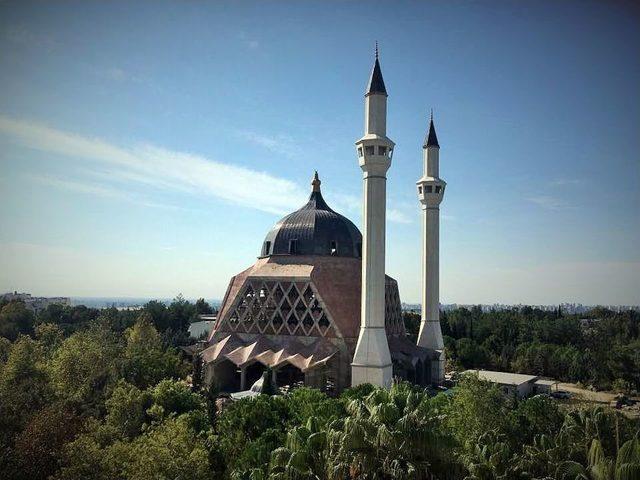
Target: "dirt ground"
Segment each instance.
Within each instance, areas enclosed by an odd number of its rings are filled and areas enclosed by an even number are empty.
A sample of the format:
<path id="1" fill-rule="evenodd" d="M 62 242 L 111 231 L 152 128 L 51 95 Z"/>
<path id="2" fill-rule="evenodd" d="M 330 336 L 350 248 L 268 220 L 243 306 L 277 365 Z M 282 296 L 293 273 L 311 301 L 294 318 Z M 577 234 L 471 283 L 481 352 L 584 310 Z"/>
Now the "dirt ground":
<path id="1" fill-rule="evenodd" d="M 609 392 L 597 392 L 578 387 L 577 385 L 570 383 L 559 383 L 556 389 L 561 390 L 568 391 L 580 400 L 598 403 L 603 403 L 608 404 L 615 399 L 616 394 Z"/>
<path id="2" fill-rule="evenodd" d="M 612 401 L 614 401 L 616 397 L 616 393 L 603 391 L 598 392 L 578 387 L 577 385 L 570 383 L 560 383 L 556 386 L 558 390 L 563 390 L 571 393 L 573 396 L 569 403 L 595 403 L 610 406 Z M 630 397 L 638 403 L 631 407 L 624 407 L 618 411 L 630 418 L 640 418 L 640 397 Z"/>

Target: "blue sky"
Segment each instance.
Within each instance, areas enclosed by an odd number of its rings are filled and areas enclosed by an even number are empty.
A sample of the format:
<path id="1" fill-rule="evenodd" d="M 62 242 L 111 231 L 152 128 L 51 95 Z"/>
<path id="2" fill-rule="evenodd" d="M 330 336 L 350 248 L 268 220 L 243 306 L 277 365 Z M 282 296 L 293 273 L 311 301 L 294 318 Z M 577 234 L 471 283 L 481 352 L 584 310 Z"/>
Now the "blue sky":
<path id="1" fill-rule="evenodd" d="M 449 183 L 441 211 L 441 296 L 443 303 L 531 303 L 640 304 L 640 10 L 630 2 L 134 2 L 5 2 L 0 3 L 0 259 L 0 290 L 23 290 L 45 295 L 170 297 L 180 292 L 189 297 L 222 298 L 230 276 L 253 264 L 267 230 L 284 214 L 304 204 L 313 170 L 319 170 L 327 203 L 361 225 L 361 179 L 353 144 L 363 130 L 363 94 L 372 64 L 374 40 L 379 40 L 382 69 L 389 94 L 388 135 L 398 144 L 388 178 L 387 272 L 398 280 L 403 301 L 417 302 L 420 297 L 420 212 L 415 194 L 429 109 L 433 107 L 441 150 L 441 176 Z"/>

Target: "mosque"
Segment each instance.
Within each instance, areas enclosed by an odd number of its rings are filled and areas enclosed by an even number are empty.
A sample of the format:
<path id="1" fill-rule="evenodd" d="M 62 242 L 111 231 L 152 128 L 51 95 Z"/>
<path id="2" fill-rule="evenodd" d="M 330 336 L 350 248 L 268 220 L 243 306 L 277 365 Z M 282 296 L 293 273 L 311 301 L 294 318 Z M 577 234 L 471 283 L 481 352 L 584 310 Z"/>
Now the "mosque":
<path id="1" fill-rule="evenodd" d="M 321 180 L 315 172 L 308 202 L 276 223 L 267 234 L 255 264 L 231 278 L 206 349 L 201 352 L 207 384 L 214 382 L 221 391 L 234 392 L 248 390 L 270 367 L 273 381 L 279 386 L 302 384 L 335 393 L 362 383 L 389 386 L 393 378 L 402 378 L 421 385 L 436 384 L 442 381 L 444 372 L 444 347 L 439 321 L 439 207 L 446 185 L 439 177 L 439 147 L 432 116 L 423 147 L 423 173 L 416 185 L 422 213 L 422 315 L 417 345 L 407 337 L 402 317 L 400 296 L 397 281 L 385 274 L 386 174 L 391 165 L 395 145 L 386 135 L 387 94 L 376 49 L 375 61 L 365 95 L 365 133 L 355 144 L 358 162 L 363 174 L 363 235 L 349 219 L 331 209 L 321 193 Z"/>

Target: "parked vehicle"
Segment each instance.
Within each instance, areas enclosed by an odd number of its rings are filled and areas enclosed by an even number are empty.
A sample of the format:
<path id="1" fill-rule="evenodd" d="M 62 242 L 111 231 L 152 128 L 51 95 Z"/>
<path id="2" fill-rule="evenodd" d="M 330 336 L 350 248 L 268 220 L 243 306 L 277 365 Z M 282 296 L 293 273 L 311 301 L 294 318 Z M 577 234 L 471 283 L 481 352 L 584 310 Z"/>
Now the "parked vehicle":
<path id="1" fill-rule="evenodd" d="M 551 393 L 551 397 L 558 399 L 570 399 L 572 395 L 568 392 L 563 390 L 559 390 Z"/>

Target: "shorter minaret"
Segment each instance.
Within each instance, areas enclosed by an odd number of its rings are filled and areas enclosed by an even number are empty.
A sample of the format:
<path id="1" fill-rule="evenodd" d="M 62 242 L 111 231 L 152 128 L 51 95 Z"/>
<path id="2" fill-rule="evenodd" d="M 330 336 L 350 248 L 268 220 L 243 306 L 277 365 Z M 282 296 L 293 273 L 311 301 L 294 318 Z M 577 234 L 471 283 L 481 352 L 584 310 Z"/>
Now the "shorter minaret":
<path id="1" fill-rule="evenodd" d="M 423 175 L 417 182 L 417 191 L 422 210 L 422 228 L 423 232 L 422 253 L 422 298 L 421 323 L 418 338 L 418 345 L 440 352 L 439 360 L 432 363 L 431 376 L 431 383 L 442 383 L 444 375 L 445 352 L 439 317 L 439 206 L 443 198 L 446 182 L 439 178 L 439 146 L 433 120 L 433 112 L 431 112 L 429 127 L 423 146 Z"/>
<path id="2" fill-rule="evenodd" d="M 379 63 L 377 43 L 375 61 L 365 97 L 365 135 L 356 142 L 356 148 L 359 165 L 363 173 L 363 223 L 361 317 L 361 326 L 352 364 L 352 386 L 366 383 L 388 387 L 392 380 L 392 365 L 385 326 L 385 240 L 386 218 L 386 173 L 390 166 L 394 144 L 386 135 L 387 94 Z"/>

